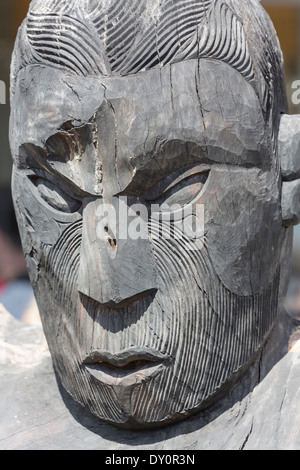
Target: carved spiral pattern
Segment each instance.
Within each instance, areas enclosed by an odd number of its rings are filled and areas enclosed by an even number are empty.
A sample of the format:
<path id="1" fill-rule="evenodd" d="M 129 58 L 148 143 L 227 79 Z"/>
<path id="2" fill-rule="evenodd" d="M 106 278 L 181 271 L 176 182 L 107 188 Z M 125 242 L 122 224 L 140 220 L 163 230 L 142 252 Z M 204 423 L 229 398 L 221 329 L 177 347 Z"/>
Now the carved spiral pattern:
<path id="1" fill-rule="evenodd" d="M 237 70 L 248 80 L 252 80 L 254 76 L 252 63 L 242 22 L 223 0 L 204 0 L 196 2 L 192 0 L 166 0 L 162 2 L 150 2 L 146 0 L 135 0 L 129 3 L 122 0 L 106 1 L 86 0 L 82 5 L 62 1 L 34 2 L 29 12 L 27 20 L 27 33 L 34 61 L 63 68 L 78 75 L 130 74 L 155 67 L 193 58 L 211 58 L 226 62 Z"/>
<path id="2" fill-rule="evenodd" d="M 41 14 L 30 11 L 27 22 L 27 32 L 28 38 L 32 47 L 32 53 L 35 60 L 50 65 L 55 65 L 60 66 L 78 75 L 85 75 L 102 73 L 99 61 L 99 53 L 100 45 L 98 40 L 80 18 L 64 14 L 60 16 L 56 13 Z"/>

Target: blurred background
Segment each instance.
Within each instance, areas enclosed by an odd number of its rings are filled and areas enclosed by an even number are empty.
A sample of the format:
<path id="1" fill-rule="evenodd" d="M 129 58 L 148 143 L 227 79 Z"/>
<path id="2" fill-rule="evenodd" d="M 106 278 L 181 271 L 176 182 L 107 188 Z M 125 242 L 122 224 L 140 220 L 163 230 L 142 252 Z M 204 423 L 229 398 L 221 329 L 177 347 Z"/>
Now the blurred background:
<path id="1" fill-rule="evenodd" d="M 39 316 L 30 285 L 20 244 L 12 203 L 10 189 L 11 167 L 11 159 L 8 140 L 9 102 L 9 76 L 10 60 L 17 29 L 26 15 L 30 0 L 1 0 L 0 13 L 0 80 L 6 83 L 6 104 L 0 105 L 0 209 L 0 302 L 16 317 L 30 324 L 39 323 Z M 300 0 L 262 0 L 262 4 L 270 15 L 277 31 L 285 59 L 285 68 L 287 88 L 287 92 L 289 99 L 290 114 L 300 113 L 300 105 L 293 104 L 292 96 L 295 91 L 292 87 L 294 81 L 300 80 Z M 292 274 L 289 291 L 287 298 L 287 307 L 294 316 L 300 317 L 300 227 L 295 227 L 292 267 Z"/>

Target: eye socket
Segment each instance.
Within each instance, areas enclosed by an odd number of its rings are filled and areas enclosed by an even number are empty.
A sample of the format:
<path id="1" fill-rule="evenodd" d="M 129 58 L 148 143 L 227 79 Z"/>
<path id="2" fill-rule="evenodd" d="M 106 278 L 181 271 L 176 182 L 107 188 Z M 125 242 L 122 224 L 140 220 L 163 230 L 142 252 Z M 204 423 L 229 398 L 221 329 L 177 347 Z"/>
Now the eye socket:
<path id="1" fill-rule="evenodd" d="M 73 213 L 77 212 L 80 208 L 82 204 L 80 200 L 68 194 L 54 183 L 44 178 L 38 177 L 30 177 L 30 179 L 37 189 L 41 198 L 49 205 L 53 208 L 60 211 L 69 213 Z"/>
<path id="2" fill-rule="evenodd" d="M 197 198 L 202 191 L 207 181 L 209 174 L 209 170 L 186 175 L 188 174 L 185 173 L 178 178 L 174 177 L 173 181 L 170 183 L 170 177 L 166 180 L 160 182 L 143 195 L 143 199 L 152 204 L 156 204 L 160 206 L 165 205 L 170 207 L 176 205 L 183 206 L 188 204 Z"/>

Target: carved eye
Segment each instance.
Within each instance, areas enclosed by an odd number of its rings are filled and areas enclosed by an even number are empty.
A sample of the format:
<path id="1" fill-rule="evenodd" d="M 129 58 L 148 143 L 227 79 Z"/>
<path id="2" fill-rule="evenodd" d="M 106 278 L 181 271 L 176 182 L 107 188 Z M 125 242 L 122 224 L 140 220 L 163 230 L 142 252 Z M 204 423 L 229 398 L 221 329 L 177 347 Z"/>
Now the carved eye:
<path id="1" fill-rule="evenodd" d="M 46 179 L 39 177 L 30 177 L 30 179 L 36 187 L 38 191 L 41 198 L 48 204 L 53 208 L 60 211 L 71 213 L 75 213 L 80 209 L 82 202 L 78 199 L 74 197 L 67 193 L 52 182 Z"/>
<path id="2" fill-rule="evenodd" d="M 178 205 L 183 206 L 189 204 L 199 196 L 203 189 L 207 181 L 209 175 L 209 171 L 190 174 L 187 177 L 186 173 L 176 178 L 170 183 L 171 176 L 162 181 L 149 190 L 143 197 L 148 203 L 152 204 L 165 205 L 170 207 L 174 205 Z"/>

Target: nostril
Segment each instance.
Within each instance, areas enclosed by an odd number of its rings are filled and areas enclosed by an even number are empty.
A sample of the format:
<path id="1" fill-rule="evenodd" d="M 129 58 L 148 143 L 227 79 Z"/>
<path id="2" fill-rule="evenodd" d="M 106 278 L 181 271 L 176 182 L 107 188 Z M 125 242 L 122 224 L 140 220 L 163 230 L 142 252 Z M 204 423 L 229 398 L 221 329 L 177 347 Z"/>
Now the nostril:
<path id="1" fill-rule="evenodd" d="M 115 249 L 117 245 L 116 239 L 108 238 L 108 241 L 111 247 L 111 248 Z"/>
<path id="2" fill-rule="evenodd" d="M 107 235 L 105 238 L 107 241 L 111 249 L 115 251 L 117 247 L 117 241 L 115 237 L 114 239 L 114 234 L 112 230 L 111 231 L 107 225 L 103 227 L 104 231 L 108 234 Z"/>

